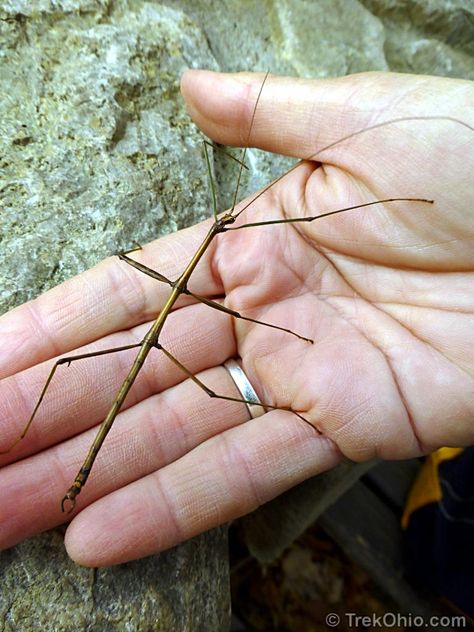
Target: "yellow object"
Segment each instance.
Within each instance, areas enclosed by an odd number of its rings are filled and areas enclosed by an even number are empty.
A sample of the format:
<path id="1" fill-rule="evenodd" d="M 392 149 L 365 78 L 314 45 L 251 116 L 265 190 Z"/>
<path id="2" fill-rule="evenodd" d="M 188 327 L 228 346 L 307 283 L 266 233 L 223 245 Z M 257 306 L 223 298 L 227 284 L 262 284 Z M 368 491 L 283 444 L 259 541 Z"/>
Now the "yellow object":
<path id="1" fill-rule="evenodd" d="M 458 456 L 463 450 L 463 448 L 453 448 L 443 447 L 434 452 L 427 457 L 410 491 L 401 521 L 402 528 L 407 529 L 411 514 L 418 509 L 428 504 L 441 501 L 442 496 L 442 490 L 439 482 L 438 469 L 439 465 L 444 461 L 452 459 Z"/>

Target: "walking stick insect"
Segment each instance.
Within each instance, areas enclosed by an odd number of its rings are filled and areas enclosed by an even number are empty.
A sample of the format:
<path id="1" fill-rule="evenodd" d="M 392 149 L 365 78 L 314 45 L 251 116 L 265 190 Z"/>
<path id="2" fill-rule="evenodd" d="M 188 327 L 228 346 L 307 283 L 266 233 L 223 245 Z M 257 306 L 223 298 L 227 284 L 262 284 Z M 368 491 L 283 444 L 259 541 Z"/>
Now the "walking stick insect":
<path id="1" fill-rule="evenodd" d="M 123 261 L 155 279 L 171 286 L 171 291 L 160 313 L 142 341 L 138 343 L 59 359 L 53 366 L 31 415 L 22 432 L 6 452 L 12 449 L 27 433 L 57 369 L 62 364 L 71 364 L 73 361 L 135 348 L 140 348 L 133 364 L 100 428 L 83 464 L 71 486 L 61 501 L 61 510 L 71 512 L 74 508 L 77 496 L 86 482 L 98 453 L 120 410 L 123 403 L 152 348 L 160 350 L 189 378 L 211 397 L 249 404 L 256 402 L 216 393 L 210 389 L 202 382 L 184 365 L 159 343 L 159 337 L 167 318 L 180 295 L 184 294 L 213 308 L 233 316 L 282 331 L 301 340 L 301 344 L 312 344 L 312 340 L 300 334 L 277 325 L 250 318 L 217 302 L 191 292 L 187 286 L 189 280 L 198 263 L 205 253 L 216 236 L 227 231 L 277 224 L 295 224 L 301 222 L 310 222 L 341 213 L 378 204 L 405 201 L 430 204 L 434 201 L 423 198 L 406 197 L 375 200 L 353 206 L 349 206 L 309 217 L 294 217 L 286 219 L 270 219 L 265 221 L 251 222 L 234 226 L 236 221 L 257 199 L 263 195 L 276 183 L 298 166 L 296 165 L 253 197 L 245 206 L 236 212 L 236 206 L 245 157 L 245 148 L 239 161 L 240 166 L 231 209 L 224 213 L 218 213 L 215 188 L 210 172 L 209 158 L 206 145 L 204 145 L 205 154 L 210 178 L 213 203 L 214 222 L 204 239 L 177 280 L 172 281 L 163 275 L 133 260 L 125 252 L 119 255 Z M 324 147 L 307 158 L 311 161 L 322 152 L 355 136 L 383 126 L 403 121 L 435 119 L 452 121 L 463 125 L 474 132 L 471 127 L 453 118 L 440 116 L 436 117 L 411 116 L 376 124 L 342 138 Z M 310 423 L 303 415 L 289 407 L 280 407 L 262 401 L 263 408 L 292 411 L 302 422 Z M 265 83 L 264 79 L 255 103 L 247 137 L 248 146 L 258 105 Z"/>

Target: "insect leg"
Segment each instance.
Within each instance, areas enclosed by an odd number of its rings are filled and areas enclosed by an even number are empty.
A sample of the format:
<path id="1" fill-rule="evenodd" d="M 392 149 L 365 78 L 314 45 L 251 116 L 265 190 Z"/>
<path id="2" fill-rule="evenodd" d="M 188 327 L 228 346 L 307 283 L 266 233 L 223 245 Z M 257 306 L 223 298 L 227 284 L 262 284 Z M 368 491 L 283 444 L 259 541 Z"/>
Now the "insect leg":
<path id="1" fill-rule="evenodd" d="M 245 316 L 235 310 L 229 308 L 215 301 L 194 293 L 184 288 L 181 293 L 191 296 L 200 302 L 219 311 L 227 313 L 233 317 L 270 327 L 293 335 L 298 338 L 307 342 L 314 343 L 312 339 L 302 336 L 286 328 Z M 168 284 L 171 288 L 174 286 L 173 282 L 160 273 L 130 258 L 126 254 L 122 253 L 118 255 L 120 259 L 147 275 L 155 279 Z"/>
<path id="2" fill-rule="evenodd" d="M 212 196 L 213 212 L 214 217 L 217 222 L 217 218 L 218 220 L 217 213 L 218 215 L 217 206 L 217 195 L 214 181 L 212 175 L 210 160 L 206 143 L 204 140 L 203 145 L 204 154 L 206 162 L 208 177 L 211 189 Z"/>
<path id="3" fill-rule="evenodd" d="M 264 402 L 249 400 L 218 394 L 207 386 L 200 380 L 195 375 L 160 344 L 156 343 L 156 348 L 163 351 L 166 356 L 179 368 L 198 386 L 210 396 L 208 397 L 243 403 L 254 406 L 258 405 L 264 408 L 274 410 L 282 410 L 290 412 L 294 414 L 300 419 L 309 425 L 315 430 L 313 425 L 299 413 L 295 411 L 290 407 L 275 406 Z"/>
<path id="4" fill-rule="evenodd" d="M 134 260 L 127 256 L 128 252 L 132 252 L 138 249 L 132 249 L 134 250 L 118 254 L 119 259 L 123 261 L 145 274 L 159 281 L 163 282 L 167 284 L 171 287 L 173 287 L 173 282 L 166 277 L 160 273 Z"/>
<path id="5" fill-rule="evenodd" d="M 222 147 L 214 142 L 209 141 L 204 138 L 203 143 L 206 145 L 212 148 L 212 149 L 221 153 L 233 160 L 243 168 L 248 171 L 249 167 L 239 158 L 233 155 Z"/>
<path id="6" fill-rule="evenodd" d="M 0 451 L 0 455 L 10 452 L 26 435 L 33 421 L 37 411 L 44 397 L 49 386 L 58 367 L 63 364 L 67 364 L 68 366 L 73 362 L 77 360 L 104 355 L 134 348 L 141 346 L 142 342 L 139 343 L 87 353 L 68 357 L 61 358 L 55 362 L 50 372 L 35 406 L 22 432 L 6 450 Z"/>
<path id="7" fill-rule="evenodd" d="M 223 231 L 238 230 L 244 228 L 277 224 L 285 224 L 309 222 L 336 214 L 379 204 L 401 201 L 407 201 L 433 204 L 433 200 L 421 198 L 391 198 L 389 199 L 377 200 L 352 206 L 341 208 L 314 216 L 269 220 L 261 222 L 255 222 L 243 224 L 235 227 L 226 227 Z"/>

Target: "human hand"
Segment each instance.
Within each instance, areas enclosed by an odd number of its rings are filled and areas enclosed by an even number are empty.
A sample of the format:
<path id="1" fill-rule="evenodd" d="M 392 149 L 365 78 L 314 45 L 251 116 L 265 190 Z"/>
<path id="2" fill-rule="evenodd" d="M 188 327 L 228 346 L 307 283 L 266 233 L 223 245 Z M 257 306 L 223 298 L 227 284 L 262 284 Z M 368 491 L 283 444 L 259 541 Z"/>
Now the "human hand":
<path id="1" fill-rule="evenodd" d="M 238 321 L 205 306 L 184 301 L 170 317 L 159 340 L 216 392 L 238 395 L 221 363 L 236 354 L 262 400 L 280 406 L 289 405 L 322 431 L 320 436 L 290 412 L 273 411 L 249 422 L 245 405 L 210 398 L 157 352 L 150 355 L 97 460 L 65 537 L 68 553 L 81 564 L 99 566 L 121 562 L 157 552 L 199 532 L 247 512 L 304 479 L 332 467 L 345 455 L 352 459 L 412 457 L 443 445 L 467 445 L 473 442 L 473 219 L 469 188 L 473 161 L 473 130 L 447 120 L 415 120 L 384 126 L 348 139 L 317 156 L 318 163 L 304 162 L 259 198 L 239 217 L 239 223 L 308 215 L 388 197 L 433 198 L 435 204 L 395 203 L 356 210 L 310 223 L 249 228 L 224 234 L 212 245 L 190 283 L 191 290 L 209 297 L 226 296 L 226 305 L 253 317 L 289 328 L 315 340 L 314 346 L 268 328 Z M 0 433 L 3 449 L 15 439 L 31 412 L 55 357 L 139 342 L 166 299 L 169 289 L 112 258 L 0 319 Z M 28 436 L 1 460 L 2 513 L 0 543 L 3 548 L 64 521 L 58 502 L 71 483 L 135 353 L 131 351 L 77 362 L 57 373 Z M 305 159 L 335 140 L 379 122 L 407 116 L 445 115 L 464 121 L 474 100 L 473 83 L 452 80 L 373 73 L 332 80 L 311 81 L 271 78 L 264 87 L 252 130 L 251 145 Z M 237 145 L 245 143 L 262 76 L 190 72 L 183 78 L 183 91 L 194 119 L 216 141 Z M 133 258 L 176 279 L 209 228 L 208 222 L 149 244 Z"/>

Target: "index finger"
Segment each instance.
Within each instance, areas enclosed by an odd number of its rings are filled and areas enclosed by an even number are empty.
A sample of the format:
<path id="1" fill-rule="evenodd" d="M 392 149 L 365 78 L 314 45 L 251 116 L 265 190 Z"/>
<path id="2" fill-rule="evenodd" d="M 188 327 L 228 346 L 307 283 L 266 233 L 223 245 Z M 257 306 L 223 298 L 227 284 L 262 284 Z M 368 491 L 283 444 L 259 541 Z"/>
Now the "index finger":
<path id="1" fill-rule="evenodd" d="M 35 299 L 12 310 L 0 318 L 0 378 L 8 376 L 48 359 L 65 353 L 92 342 L 104 336 L 148 321 L 156 317 L 170 291 L 169 286 L 137 271 L 116 257 L 109 257 L 91 269 L 61 284 Z M 179 275 L 201 242 L 209 227 L 209 222 L 204 222 L 195 226 L 166 236 L 147 245 L 141 250 L 132 254 L 133 258 L 173 280 Z M 223 291 L 210 268 L 212 245 L 193 275 L 192 287 L 195 292 L 206 295 L 218 295 Z"/>

